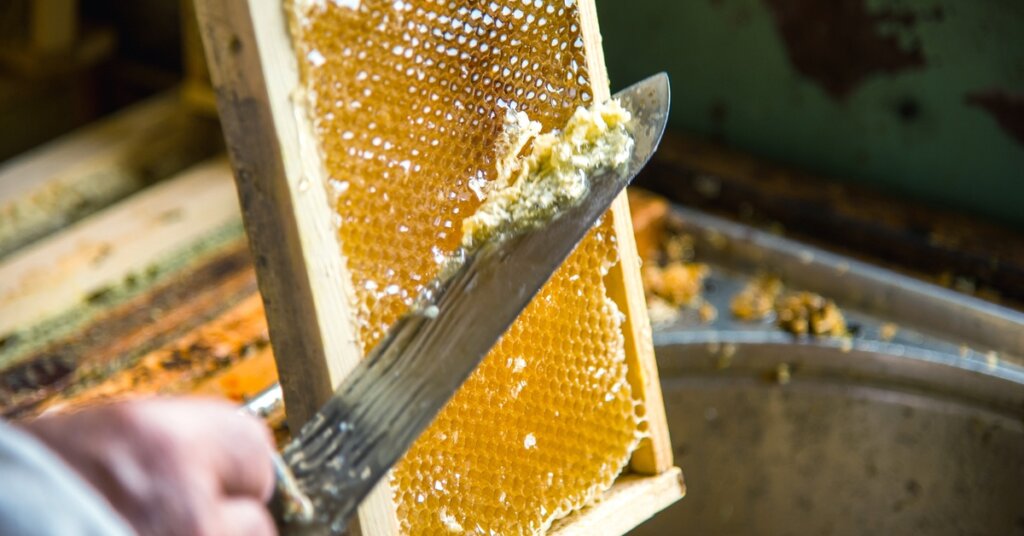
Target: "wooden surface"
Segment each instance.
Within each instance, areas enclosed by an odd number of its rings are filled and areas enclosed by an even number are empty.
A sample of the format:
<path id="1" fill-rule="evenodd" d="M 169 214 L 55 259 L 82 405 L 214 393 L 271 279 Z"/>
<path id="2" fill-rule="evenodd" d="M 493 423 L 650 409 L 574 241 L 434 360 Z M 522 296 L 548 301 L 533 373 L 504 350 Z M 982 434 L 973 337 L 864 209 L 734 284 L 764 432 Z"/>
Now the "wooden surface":
<path id="1" fill-rule="evenodd" d="M 599 502 L 556 522 L 548 532 L 553 536 L 614 536 L 626 533 L 685 496 L 686 490 L 680 469 L 671 468 L 655 476 L 631 475 L 621 476 L 611 488 L 602 497 Z"/>
<path id="2" fill-rule="evenodd" d="M 60 325 L 52 329 L 33 330 L 36 344 L 22 339 L 4 344 L 0 378 L 0 413 L 6 418 L 33 414 L 62 400 L 67 401 L 96 398 L 95 391 L 121 396 L 162 392 L 170 386 L 188 384 L 187 377 L 204 378 L 187 372 L 196 369 L 203 373 L 228 367 L 242 357 L 225 350 L 241 339 L 243 352 L 269 345 L 262 308 L 245 310 L 252 317 L 241 326 L 262 325 L 262 330 L 244 330 L 263 334 L 247 340 L 236 323 L 231 330 L 219 329 L 209 330 L 211 336 L 194 338 L 189 344 L 175 344 L 185 333 L 202 329 L 247 300 L 259 303 L 254 272 L 241 231 L 221 245 L 214 245 L 212 251 L 190 256 L 176 269 L 170 270 L 152 282 L 140 280 L 136 294 L 120 301 L 98 304 L 96 313 L 71 326 Z M 166 346 L 173 346 L 168 359 L 160 361 L 161 368 L 146 366 L 141 357 Z M 260 390 L 270 384 L 276 376 L 267 375 L 258 381 Z M 226 390 L 222 394 L 238 400 L 236 392 Z"/>
<path id="3" fill-rule="evenodd" d="M 177 90 L 156 96 L 10 160 L 0 166 L 0 257 L 27 243 L 59 229 L 221 150 L 220 132 L 215 122 L 191 116 L 179 106 Z"/>
<path id="4" fill-rule="evenodd" d="M 361 358 L 348 303 L 348 278 L 334 230 L 320 158 L 308 123 L 293 101 L 300 80 L 281 3 L 258 0 L 198 0 L 196 6 L 199 23 L 234 171 L 244 218 L 264 302 L 289 421 L 294 430 L 302 426 L 330 396 L 336 387 Z M 398 520 L 386 480 L 360 505 L 359 528 L 365 535 L 398 534 Z"/>
<path id="5" fill-rule="evenodd" d="M 633 471 L 643 474 L 659 474 L 673 467 L 673 454 L 654 352 L 650 324 L 640 272 L 640 259 L 637 252 L 626 193 L 622 192 L 612 205 L 611 213 L 621 261 L 610 269 L 606 279 L 609 294 L 626 316 L 623 327 L 630 382 L 636 397 L 642 401 L 647 435 L 632 456 L 630 466 Z M 599 102 L 611 98 L 594 0 L 579 0 L 580 19 L 594 99 Z"/>
<path id="6" fill-rule="evenodd" d="M 189 330 L 179 337 L 145 353 L 130 367 L 120 370 L 83 390 L 72 391 L 54 396 L 38 406 L 35 411 L 74 407 L 111 399 L 159 394 L 181 394 L 212 389 L 203 383 L 216 380 L 215 372 L 230 369 L 235 382 L 220 385 L 217 394 L 234 398 L 235 391 L 251 395 L 274 381 L 273 371 L 264 368 L 273 363 L 259 295 L 252 293 L 237 304 L 206 322 Z M 245 382 L 247 376 L 253 379 Z"/>
<path id="7" fill-rule="evenodd" d="M 154 259 L 186 247 L 216 229 L 237 219 L 237 203 L 225 162 L 215 160 L 195 167 L 172 180 L 154 186 L 100 213 L 81 221 L 58 234 L 20 250 L 0 263 L 0 338 L 44 320 L 88 300 L 131 275 L 144 273 Z"/>

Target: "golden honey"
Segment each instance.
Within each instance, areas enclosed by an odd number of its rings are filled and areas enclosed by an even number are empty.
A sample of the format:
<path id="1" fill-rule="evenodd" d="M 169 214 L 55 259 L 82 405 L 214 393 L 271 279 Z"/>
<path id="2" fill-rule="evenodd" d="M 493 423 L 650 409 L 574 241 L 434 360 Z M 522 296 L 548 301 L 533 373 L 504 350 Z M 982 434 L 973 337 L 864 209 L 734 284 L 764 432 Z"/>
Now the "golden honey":
<path id="1" fill-rule="evenodd" d="M 329 177 L 327 186 L 334 198 L 340 240 L 352 280 L 357 327 L 364 350 L 373 347 L 462 241 L 462 221 L 477 210 L 503 156 L 496 153 L 507 113 L 525 112 L 546 131 L 563 126 L 579 105 L 590 105 L 591 96 L 577 9 L 573 0 L 484 2 L 310 0 L 292 5 L 292 31 L 314 128 Z M 392 486 L 402 531 L 411 534 L 512 534 L 540 532 L 557 518 L 588 503 L 609 487 L 627 462 L 639 438 L 637 406 L 627 380 L 621 314 L 607 294 L 603 278 L 618 256 L 610 224 L 604 221 L 585 239 L 393 472 Z"/>

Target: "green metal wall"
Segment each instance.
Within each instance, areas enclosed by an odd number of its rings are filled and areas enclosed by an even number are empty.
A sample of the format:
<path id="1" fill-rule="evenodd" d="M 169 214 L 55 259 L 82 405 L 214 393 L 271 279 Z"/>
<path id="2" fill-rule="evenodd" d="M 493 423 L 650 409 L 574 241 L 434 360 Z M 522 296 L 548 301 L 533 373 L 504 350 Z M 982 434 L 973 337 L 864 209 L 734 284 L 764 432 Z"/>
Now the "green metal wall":
<path id="1" fill-rule="evenodd" d="M 669 71 L 673 86 L 673 127 L 720 140 L 753 153 L 839 178 L 970 211 L 1024 228 L 1024 1 L 1012 0 L 597 0 L 607 59 L 615 88 L 659 70 Z"/>

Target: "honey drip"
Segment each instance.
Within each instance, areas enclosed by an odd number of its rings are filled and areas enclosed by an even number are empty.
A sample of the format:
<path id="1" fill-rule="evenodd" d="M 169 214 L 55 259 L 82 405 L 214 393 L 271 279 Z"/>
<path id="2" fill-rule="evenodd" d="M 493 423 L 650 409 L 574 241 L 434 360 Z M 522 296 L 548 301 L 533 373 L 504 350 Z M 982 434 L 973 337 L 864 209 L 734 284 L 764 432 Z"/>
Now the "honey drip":
<path id="1" fill-rule="evenodd" d="M 480 205 L 487 182 L 495 179 L 496 147 L 507 110 L 524 111 L 546 131 L 563 126 L 575 109 L 591 100 L 577 9 L 573 0 L 484 2 L 335 0 L 292 5 L 292 29 L 313 125 L 324 159 L 336 208 L 340 241 L 352 279 L 357 327 L 364 350 L 373 347 L 462 241 L 461 222 Z M 557 518 L 588 503 L 609 487 L 627 462 L 639 436 L 636 403 L 627 380 L 620 312 L 608 297 L 603 278 L 618 256 L 610 221 L 598 225 L 560 269 L 392 473 L 392 481 L 401 529 L 408 534 L 514 534 L 542 532 Z"/>

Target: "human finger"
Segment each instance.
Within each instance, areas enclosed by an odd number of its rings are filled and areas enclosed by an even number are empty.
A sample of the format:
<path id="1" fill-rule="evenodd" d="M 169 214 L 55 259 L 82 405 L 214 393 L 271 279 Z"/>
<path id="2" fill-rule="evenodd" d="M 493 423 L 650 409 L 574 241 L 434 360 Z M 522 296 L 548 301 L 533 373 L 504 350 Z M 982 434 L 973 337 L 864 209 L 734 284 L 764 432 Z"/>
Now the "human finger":
<path id="1" fill-rule="evenodd" d="M 221 530 L 218 534 L 226 536 L 273 536 L 277 534 L 276 526 L 266 507 L 259 501 L 252 499 L 224 499 L 219 508 L 221 523 Z"/>
<path id="2" fill-rule="evenodd" d="M 165 431 L 176 434 L 187 446 L 196 468 L 201 467 L 213 477 L 219 491 L 226 495 L 241 497 L 246 496 L 265 500 L 269 498 L 273 490 L 274 478 L 270 455 L 274 447 L 269 428 L 255 417 L 239 413 L 233 405 L 219 400 L 197 398 L 152 400 L 144 408 L 152 413 L 152 422 L 161 424 Z"/>
<path id="3" fill-rule="evenodd" d="M 269 499 L 273 491 L 275 479 L 270 456 L 274 449 L 267 426 L 253 416 L 233 414 L 225 417 L 225 434 L 220 437 L 226 441 L 220 450 L 209 452 L 212 467 L 219 478 L 223 493 L 229 496 L 246 496 L 256 498 L 264 502 Z"/>

